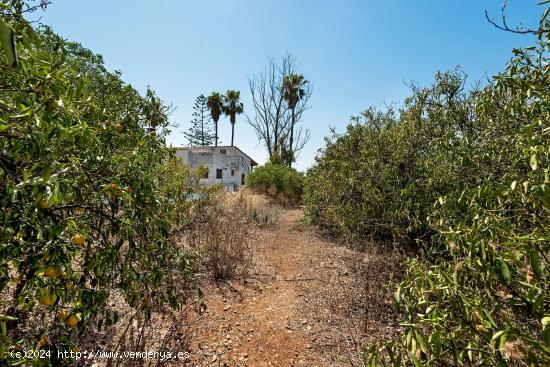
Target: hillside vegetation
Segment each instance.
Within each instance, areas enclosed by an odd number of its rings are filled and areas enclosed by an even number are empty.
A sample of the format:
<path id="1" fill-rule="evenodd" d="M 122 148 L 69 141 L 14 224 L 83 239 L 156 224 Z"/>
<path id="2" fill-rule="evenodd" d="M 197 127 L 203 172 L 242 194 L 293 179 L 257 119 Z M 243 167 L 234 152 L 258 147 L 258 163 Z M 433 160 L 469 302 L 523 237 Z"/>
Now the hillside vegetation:
<path id="1" fill-rule="evenodd" d="M 550 38 L 547 32 L 540 32 L 538 46 L 514 51 L 514 55 L 503 72 L 496 76 L 488 85 L 467 90 L 465 77 L 460 70 L 437 74 L 433 86 L 424 88 L 413 86 L 413 92 L 398 111 L 378 111 L 373 108 L 354 118 L 344 134 L 333 134 L 307 175 L 305 193 L 306 210 L 310 221 L 335 237 L 339 237 L 360 248 L 372 240 L 415 246 L 419 254 L 408 261 L 405 279 L 396 286 L 395 298 L 406 315 L 401 322 L 402 334 L 395 339 L 370 345 L 365 355 L 368 365 L 415 366 L 440 365 L 542 366 L 550 364 L 550 69 L 549 60 Z M 540 28 L 548 30 L 548 18 L 543 18 Z"/>

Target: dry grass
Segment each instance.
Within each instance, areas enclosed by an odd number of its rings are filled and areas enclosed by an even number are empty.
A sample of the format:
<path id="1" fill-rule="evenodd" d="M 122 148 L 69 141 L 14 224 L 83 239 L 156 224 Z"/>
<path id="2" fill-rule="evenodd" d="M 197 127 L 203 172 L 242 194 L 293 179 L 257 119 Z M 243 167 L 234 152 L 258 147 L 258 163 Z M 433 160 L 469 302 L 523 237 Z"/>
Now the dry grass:
<path id="1" fill-rule="evenodd" d="M 261 228 L 272 228 L 278 225 L 281 209 L 278 205 L 274 204 L 264 195 L 258 194 L 246 189 L 238 194 L 246 203 L 248 218 Z"/>
<path id="2" fill-rule="evenodd" d="M 185 306 L 183 310 L 174 311 L 166 309 L 155 313 L 148 317 L 143 313 L 131 309 L 122 299 L 118 299 L 114 308 L 120 313 L 121 319 L 113 326 L 102 330 L 90 329 L 83 335 L 74 335 L 78 351 L 99 351 L 111 354 L 108 358 L 106 353 L 101 356 L 75 361 L 65 360 L 66 365 L 105 367 L 117 366 L 128 367 L 143 367 L 186 366 L 188 361 L 187 357 L 164 359 L 156 357 L 141 358 L 141 356 L 112 358 L 112 353 L 118 353 L 119 357 L 131 352 L 140 353 L 147 351 L 157 352 L 159 356 L 175 356 L 179 353 L 185 353 L 189 351 L 191 341 L 188 337 L 195 326 L 187 317 L 187 309 L 196 307 L 192 304 Z"/>
<path id="3" fill-rule="evenodd" d="M 215 280 L 227 280 L 237 277 L 245 277 L 250 266 L 251 254 L 249 243 L 249 237 L 251 221 L 248 217 L 247 205 L 243 198 L 238 196 L 222 193 L 210 206 L 201 212 L 201 220 L 188 229 L 180 239 L 184 246 L 198 252 L 203 258 L 202 266 L 205 272 L 211 274 Z"/>
<path id="4" fill-rule="evenodd" d="M 250 265 L 251 257 L 249 243 L 249 225 L 246 210 L 246 203 L 242 200 L 236 200 L 227 202 L 216 210 L 216 214 L 211 219 L 206 233 L 205 250 L 205 266 L 212 274 L 215 280 L 226 280 L 234 278 L 238 276 L 245 277 Z"/>
<path id="5" fill-rule="evenodd" d="M 344 365 L 363 366 L 363 348 L 369 341 L 387 339 L 400 330 L 395 320 L 399 320 L 399 311 L 393 301 L 393 293 L 387 286 L 390 280 L 401 277 L 403 255 L 393 249 L 368 246 L 364 253 L 342 247 L 326 247 L 320 248 L 316 258 L 323 270 L 319 272 L 321 279 L 322 288 L 317 284 L 305 285 L 309 296 L 304 305 L 304 313 L 315 319 L 317 324 L 325 327 L 317 329 L 315 343 L 329 361 L 339 361 Z"/>

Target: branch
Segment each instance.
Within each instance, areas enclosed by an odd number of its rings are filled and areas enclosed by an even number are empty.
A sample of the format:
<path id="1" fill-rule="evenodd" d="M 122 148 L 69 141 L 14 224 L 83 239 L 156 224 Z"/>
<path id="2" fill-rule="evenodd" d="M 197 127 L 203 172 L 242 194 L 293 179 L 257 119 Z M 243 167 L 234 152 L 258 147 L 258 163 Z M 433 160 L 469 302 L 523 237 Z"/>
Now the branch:
<path id="1" fill-rule="evenodd" d="M 514 28 L 510 28 L 507 23 L 506 16 L 507 0 L 504 0 L 501 10 L 501 23 L 497 23 L 494 19 L 490 17 L 487 10 L 485 10 L 485 17 L 488 22 L 498 29 L 508 32 L 519 34 L 531 34 L 536 35 L 540 37 L 544 34 L 550 34 L 550 29 L 548 28 L 545 29 L 545 24 L 548 25 L 546 20 L 550 14 L 546 11 L 539 22 L 539 28 L 535 30 L 536 29 L 523 28 L 520 24 L 520 26 Z"/>

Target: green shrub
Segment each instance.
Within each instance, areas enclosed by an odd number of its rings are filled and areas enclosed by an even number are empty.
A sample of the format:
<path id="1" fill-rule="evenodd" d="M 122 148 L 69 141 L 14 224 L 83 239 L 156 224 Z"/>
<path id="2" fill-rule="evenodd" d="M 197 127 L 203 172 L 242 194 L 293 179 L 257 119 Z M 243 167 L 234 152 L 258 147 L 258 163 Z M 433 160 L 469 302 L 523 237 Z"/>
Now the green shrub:
<path id="1" fill-rule="evenodd" d="M 255 192 L 266 194 L 272 199 L 280 204 L 293 205 L 297 205 L 301 202 L 301 198 L 303 189 L 303 175 L 294 169 L 282 164 L 267 163 L 255 169 L 247 178 L 247 186 Z"/>
<path id="2" fill-rule="evenodd" d="M 408 265 L 407 275 L 396 291 L 396 298 L 406 311 L 407 318 L 402 324 L 405 328 L 403 337 L 385 344 L 385 356 L 381 358 L 373 344 L 368 355 L 371 364 L 391 361 L 391 365 L 438 365 L 442 364 L 507 366 L 514 365 L 542 366 L 550 364 L 550 149 L 549 139 L 550 123 L 550 71 L 548 55 L 549 44 L 546 40 L 540 47 L 514 51 L 516 55 L 502 74 L 482 92 L 476 107 L 476 135 L 474 139 L 462 139 L 454 150 L 456 171 L 462 173 L 454 178 L 461 181 L 460 189 L 441 196 L 435 203 L 430 219 L 439 234 L 438 238 L 443 245 L 439 252 L 427 251 L 431 261 L 411 260 Z"/>
<path id="3" fill-rule="evenodd" d="M 329 233 L 359 247 L 368 240 L 411 242 L 419 238 L 428 240 L 434 232 L 427 218 L 432 209 L 433 202 L 438 196 L 455 189 L 458 183 L 452 162 L 456 158 L 448 153 L 460 138 L 470 136 L 474 103 L 478 92 L 468 93 L 464 92 L 464 79 L 462 73 L 458 71 L 437 74 L 435 84 L 430 88 L 415 88 L 414 95 L 407 99 L 398 115 L 393 111 L 379 112 L 372 108 L 354 118 L 344 134 L 333 134 L 316 160 L 316 164 L 307 172 L 304 199 L 308 219 Z"/>

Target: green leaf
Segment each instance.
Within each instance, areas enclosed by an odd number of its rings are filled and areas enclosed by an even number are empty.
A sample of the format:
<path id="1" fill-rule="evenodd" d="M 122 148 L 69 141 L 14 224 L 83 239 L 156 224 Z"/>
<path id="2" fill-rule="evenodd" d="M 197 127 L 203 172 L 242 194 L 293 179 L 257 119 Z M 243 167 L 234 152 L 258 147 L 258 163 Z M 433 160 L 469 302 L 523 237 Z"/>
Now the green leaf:
<path id="1" fill-rule="evenodd" d="M 49 166 L 47 166 L 43 169 L 42 174 L 42 175 L 44 182 L 48 182 L 51 174 L 51 167 Z"/>
<path id="2" fill-rule="evenodd" d="M 414 335 L 415 333 L 415 338 L 417 341 L 422 352 L 423 351 L 425 353 L 429 352 L 428 351 L 422 335 L 415 330 Z"/>
<path id="3" fill-rule="evenodd" d="M 547 345 L 550 345 L 550 327 L 545 327 L 542 332 L 541 335 L 541 337 Z"/>
<path id="4" fill-rule="evenodd" d="M 401 291 L 400 287 L 398 287 L 394 294 L 394 298 L 397 304 L 399 304 L 401 301 Z"/>
<path id="5" fill-rule="evenodd" d="M 538 161 L 536 153 L 531 156 L 530 163 L 531 169 L 534 171 L 538 169 Z"/>
<path id="6" fill-rule="evenodd" d="M 501 259 L 496 259 L 497 274 L 501 282 L 505 285 L 510 285 L 511 280 L 510 271 L 508 266 L 505 261 Z"/>
<path id="7" fill-rule="evenodd" d="M 483 241 L 481 241 L 480 244 L 480 252 L 481 258 L 485 260 L 487 256 L 486 251 L 485 245 Z"/>
<path id="8" fill-rule="evenodd" d="M 502 344 L 503 344 L 502 340 L 504 339 L 505 342 L 506 338 L 506 334 L 507 334 L 509 330 L 507 329 L 503 330 L 501 330 L 497 332 L 492 336 L 491 341 L 495 343 L 495 345 Z M 500 344 L 499 342 L 500 339 Z"/>
<path id="9" fill-rule="evenodd" d="M 0 18 L 0 42 L 5 53 L 8 61 L 8 65 L 15 68 L 18 64 L 18 58 L 16 46 L 15 41 L 15 32 L 4 20 Z"/>
<path id="10" fill-rule="evenodd" d="M 539 251 L 536 249 L 532 249 L 529 253 L 530 260 L 531 266 L 534 272 L 539 279 L 542 277 L 542 266 L 541 264 Z"/>

